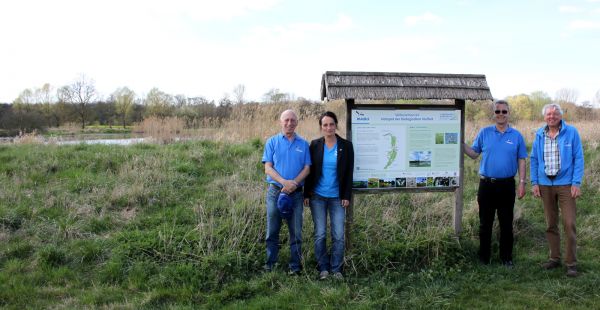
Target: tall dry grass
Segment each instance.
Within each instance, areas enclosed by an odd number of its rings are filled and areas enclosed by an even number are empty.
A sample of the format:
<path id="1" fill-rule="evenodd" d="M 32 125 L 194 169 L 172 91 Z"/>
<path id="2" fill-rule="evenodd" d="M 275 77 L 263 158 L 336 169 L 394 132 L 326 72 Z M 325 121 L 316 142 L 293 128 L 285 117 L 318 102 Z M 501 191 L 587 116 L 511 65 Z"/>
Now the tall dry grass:
<path id="1" fill-rule="evenodd" d="M 155 117 L 148 117 L 138 124 L 134 126 L 134 132 L 141 132 L 146 137 L 156 142 L 166 144 L 181 138 L 185 138 L 187 135 L 185 128 L 185 122 L 182 118 L 172 117 L 163 118 Z"/>
<path id="2" fill-rule="evenodd" d="M 322 104 L 317 104 L 305 102 L 299 102 L 275 104 L 260 104 L 240 105 L 234 106 L 229 119 L 222 121 L 217 127 L 213 127 L 218 122 L 208 122 L 204 126 L 197 129 L 191 129 L 189 132 L 192 137 L 198 137 L 211 140 L 227 142 L 235 142 L 246 141 L 257 138 L 264 141 L 269 137 L 280 132 L 279 118 L 281 113 L 287 109 L 292 109 L 298 114 L 299 122 L 296 132 L 309 141 L 320 136 L 320 132 L 318 122 L 318 118 L 320 114 L 328 110 L 336 113 L 340 122 L 338 125 L 338 131 L 341 136 L 345 137 L 346 133 L 345 114 L 346 116 L 345 106 L 342 101 L 333 101 Z"/>
<path id="3" fill-rule="evenodd" d="M 600 123 L 597 121 L 586 120 L 584 121 L 576 121 L 568 122 L 568 124 L 577 128 L 581 137 L 582 141 L 592 146 L 597 146 L 600 140 Z M 529 143 L 533 142 L 535 135 L 535 133 L 540 127 L 545 126 L 545 122 L 523 120 L 510 124 L 515 128 L 521 132 L 524 137 L 525 141 Z M 467 122 L 465 125 L 465 141 L 469 142 L 473 141 L 480 129 L 493 124 L 493 122 L 478 121 L 476 122 Z"/>
<path id="4" fill-rule="evenodd" d="M 279 117 L 281 113 L 287 109 L 292 109 L 298 114 L 299 122 L 296 132 L 309 141 L 321 136 L 318 120 L 319 115 L 326 111 L 333 111 L 339 117 L 338 134 L 346 138 L 346 107 L 344 101 L 337 100 L 319 104 L 304 102 L 297 102 L 273 104 L 249 104 L 233 106 L 230 117 L 226 119 L 209 118 L 187 125 L 183 119 L 175 118 L 150 118 L 137 125 L 134 130 L 142 132 L 160 142 L 172 142 L 178 138 L 208 140 L 226 142 L 242 142 L 257 138 L 263 141 L 280 131 Z M 600 124 L 594 120 L 568 121 L 568 123 L 578 129 L 583 141 L 594 146 L 600 142 Z M 522 120 L 510 124 L 521 132 L 528 143 L 533 141 L 536 130 L 544 125 L 544 121 L 536 121 Z M 474 139 L 481 128 L 493 124 L 492 120 L 480 120 L 465 123 L 465 140 L 468 144 Z"/>

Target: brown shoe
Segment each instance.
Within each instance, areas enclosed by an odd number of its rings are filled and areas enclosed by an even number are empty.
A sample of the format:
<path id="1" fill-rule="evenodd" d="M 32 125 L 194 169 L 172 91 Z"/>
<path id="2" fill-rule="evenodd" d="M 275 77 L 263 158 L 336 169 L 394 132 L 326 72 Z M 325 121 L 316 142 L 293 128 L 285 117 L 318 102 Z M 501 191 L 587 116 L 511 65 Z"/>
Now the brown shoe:
<path id="1" fill-rule="evenodd" d="M 547 270 L 555 269 L 556 268 L 560 267 L 561 264 L 560 261 L 558 261 L 550 260 L 542 264 L 542 267 Z"/>
<path id="2" fill-rule="evenodd" d="M 576 277 L 578 276 L 577 267 L 575 266 L 568 266 L 566 275 L 569 277 Z"/>

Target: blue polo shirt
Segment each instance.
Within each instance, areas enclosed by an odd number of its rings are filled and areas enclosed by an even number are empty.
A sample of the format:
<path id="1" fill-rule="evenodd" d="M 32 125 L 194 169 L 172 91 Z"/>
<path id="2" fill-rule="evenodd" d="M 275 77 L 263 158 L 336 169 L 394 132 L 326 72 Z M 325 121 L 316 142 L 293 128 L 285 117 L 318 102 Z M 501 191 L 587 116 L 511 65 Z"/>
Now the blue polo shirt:
<path id="1" fill-rule="evenodd" d="M 311 160 L 308 142 L 298 135 L 294 133 L 294 139 L 291 141 L 287 139 L 283 133 L 280 133 L 269 138 L 266 143 L 262 159 L 263 164 L 270 161 L 273 165 L 273 168 L 285 179 L 294 179 L 303 170 L 305 166 L 311 166 Z M 282 184 L 280 184 L 267 175 L 266 182 L 282 187 Z M 303 181 L 299 186 L 303 185 Z"/>
<path id="2" fill-rule="evenodd" d="M 518 159 L 525 159 L 527 156 L 526 146 L 523 137 L 520 132 L 509 126 L 504 133 L 498 131 L 495 125 L 481 128 L 471 148 L 477 153 L 481 153 L 482 157 L 480 164 L 479 174 L 487 177 L 500 178 L 505 178 L 514 177 L 518 170 Z"/>

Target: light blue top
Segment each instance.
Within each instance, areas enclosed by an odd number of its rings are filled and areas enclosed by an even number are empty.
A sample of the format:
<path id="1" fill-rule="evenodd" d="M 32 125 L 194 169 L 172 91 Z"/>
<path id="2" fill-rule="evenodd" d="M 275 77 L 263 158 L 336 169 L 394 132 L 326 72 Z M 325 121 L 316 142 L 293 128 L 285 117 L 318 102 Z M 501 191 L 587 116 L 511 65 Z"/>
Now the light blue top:
<path id="1" fill-rule="evenodd" d="M 282 132 L 276 135 L 269 138 L 266 143 L 262 159 L 263 164 L 267 162 L 271 162 L 274 168 L 281 177 L 288 180 L 293 179 L 298 176 L 305 166 L 311 166 L 311 160 L 308 142 L 295 133 L 292 141 L 288 140 Z M 282 187 L 284 186 L 277 182 L 267 175 L 266 182 Z M 303 180 L 299 185 L 303 186 Z"/>
<path id="2" fill-rule="evenodd" d="M 328 148 L 326 144 L 324 144 L 323 161 L 322 172 L 314 191 L 320 196 L 328 198 L 339 198 L 339 182 L 337 176 L 337 142 L 332 148 Z"/>
<path id="3" fill-rule="evenodd" d="M 523 159 L 527 158 L 527 151 L 524 139 L 520 132 L 509 126 L 504 133 L 498 131 L 495 125 L 491 125 L 480 130 L 472 146 L 473 150 L 478 153 L 482 153 L 482 158 L 480 165 L 479 174 L 487 177 L 496 178 L 507 178 L 514 177 L 518 170 L 518 159 Z"/>
<path id="4" fill-rule="evenodd" d="M 537 131 L 535 137 L 532 147 L 530 168 L 532 185 L 543 185 L 547 186 L 556 185 L 573 185 L 580 186 L 582 181 L 584 170 L 584 161 L 583 150 L 579 134 L 576 128 L 567 124 L 561 119 L 561 128 L 557 136 L 558 145 L 560 157 L 560 169 L 554 179 L 550 180 L 545 174 L 544 149 L 544 130 L 546 126 L 544 126 Z"/>

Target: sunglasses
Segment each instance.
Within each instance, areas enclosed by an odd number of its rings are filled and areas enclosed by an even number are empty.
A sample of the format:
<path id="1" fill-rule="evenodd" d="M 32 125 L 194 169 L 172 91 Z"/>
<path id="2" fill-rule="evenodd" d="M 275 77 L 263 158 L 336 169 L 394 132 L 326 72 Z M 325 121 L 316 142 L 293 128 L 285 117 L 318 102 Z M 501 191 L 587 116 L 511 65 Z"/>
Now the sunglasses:
<path id="1" fill-rule="evenodd" d="M 508 110 L 495 110 L 494 113 L 496 114 L 500 114 L 500 113 L 504 114 L 508 114 Z"/>

